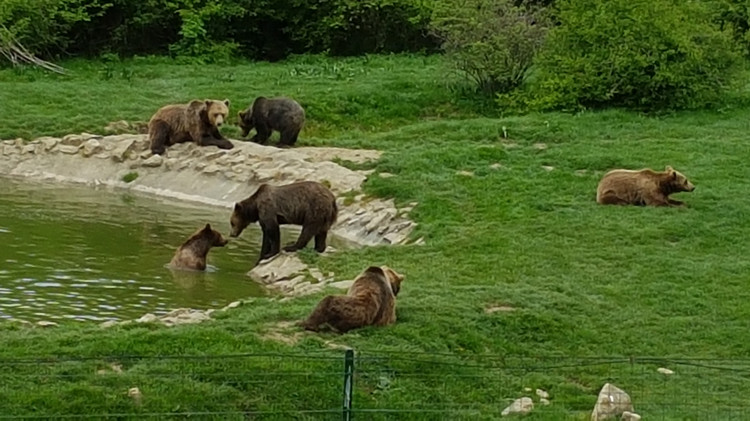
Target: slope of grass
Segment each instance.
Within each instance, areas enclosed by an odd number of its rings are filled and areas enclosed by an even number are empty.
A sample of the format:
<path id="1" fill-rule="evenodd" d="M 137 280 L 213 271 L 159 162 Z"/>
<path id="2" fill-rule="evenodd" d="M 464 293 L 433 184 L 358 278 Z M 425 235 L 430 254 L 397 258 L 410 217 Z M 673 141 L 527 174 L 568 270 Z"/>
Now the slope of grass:
<path id="1" fill-rule="evenodd" d="M 198 97 L 231 98 L 233 113 L 259 95 L 289 94 L 307 107 L 309 122 L 301 137 L 301 144 L 382 149 L 385 154 L 364 187 L 368 194 L 395 198 L 398 203 L 419 202 L 411 216 L 420 224 L 412 236 L 425 238 L 425 246 L 373 247 L 320 257 L 307 250 L 303 257 L 343 279 L 350 278 L 370 264 L 387 264 L 408 275 L 398 301 L 398 324 L 385 328 L 367 328 L 344 335 L 299 333 L 294 327 L 281 328 L 281 336 L 297 339 L 291 345 L 267 336 L 279 323 L 296 321 L 310 312 L 320 295 L 283 302 L 260 299 L 201 325 L 172 328 L 127 326 L 104 330 L 83 324 L 43 330 L 5 326 L 0 341 L 0 358 L 88 358 L 92 360 L 25 367 L 1 365 L 0 414 L 26 414 L 274 411 L 337 408 L 340 404 L 341 351 L 330 349 L 332 343 L 354 347 L 360 356 L 355 384 L 355 408 L 399 409 L 398 419 L 491 419 L 527 387 L 548 389 L 553 405 L 540 408 L 528 419 L 584 419 L 593 406 L 598 389 L 609 380 L 633 394 L 636 410 L 646 417 L 669 420 L 748 418 L 747 377 L 750 247 L 748 144 L 750 125 L 745 108 L 648 116 L 622 111 L 534 115 L 500 118 L 488 113 L 483 105 L 456 97 L 440 68 L 440 58 L 391 56 L 339 60 L 304 57 L 277 64 L 255 63 L 232 66 L 177 66 L 158 59 L 113 64 L 70 62 L 71 77 L 48 76 L 31 70 L 0 72 L 0 139 L 98 130 L 111 120 L 146 120 L 159 105 Z M 688 204 L 685 208 L 602 207 L 594 202 L 597 181 L 612 167 L 660 169 L 671 164 L 697 184 L 695 192 L 676 196 Z M 256 355 L 237 360 L 165 360 L 157 356 L 207 356 L 240 353 Z M 91 373 L 114 360 L 124 365 L 121 375 L 97 376 Z M 137 384 L 145 397 L 138 405 L 123 392 Z M 678 372 L 669 379 L 655 372 L 655 368 L 667 364 Z M 361 419 L 388 419 L 387 414 L 361 413 Z M 689 357 L 728 370 L 703 369 Z M 300 419 L 338 415 L 296 413 Z M 627 360 L 631 356 L 657 357 L 653 360 Z M 378 177 L 379 171 L 396 174 L 389 178 Z M 277 413 L 268 416 L 283 419 L 292 415 Z"/>

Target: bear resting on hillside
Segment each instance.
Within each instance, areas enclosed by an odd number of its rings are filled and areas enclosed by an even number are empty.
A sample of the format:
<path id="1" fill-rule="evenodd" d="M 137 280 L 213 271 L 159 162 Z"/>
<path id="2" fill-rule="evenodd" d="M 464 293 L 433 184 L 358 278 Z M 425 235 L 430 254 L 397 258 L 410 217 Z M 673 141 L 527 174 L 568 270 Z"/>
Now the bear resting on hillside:
<path id="1" fill-rule="evenodd" d="M 350 330 L 370 325 L 381 326 L 396 323 L 395 299 L 400 290 L 401 284 L 405 277 L 386 266 L 376 267 L 371 265 L 356 278 L 346 295 L 330 295 L 321 300 L 309 317 L 300 324 L 305 330 L 318 331 L 322 325 L 327 325 L 339 332 L 344 333 Z"/>
<path id="2" fill-rule="evenodd" d="M 187 142 L 194 142 L 201 146 L 215 145 L 222 149 L 232 149 L 234 145 L 227 139 L 222 136 L 219 130 L 226 118 L 229 110 L 229 100 L 220 101 L 214 100 L 194 100 L 187 104 L 168 105 L 159 109 L 152 117 L 148 124 L 151 151 L 155 154 L 163 154 L 168 146 L 178 143 Z"/>

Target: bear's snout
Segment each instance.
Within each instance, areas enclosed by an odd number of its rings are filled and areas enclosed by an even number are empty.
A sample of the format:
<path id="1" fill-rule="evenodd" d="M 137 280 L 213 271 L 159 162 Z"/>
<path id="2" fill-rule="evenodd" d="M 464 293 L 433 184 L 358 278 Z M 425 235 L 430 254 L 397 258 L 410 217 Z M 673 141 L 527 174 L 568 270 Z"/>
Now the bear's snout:
<path id="1" fill-rule="evenodd" d="M 691 192 L 695 190 L 695 185 L 691 184 L 693 183 L 688 182 L 687 189 L 688 192 Z"/>

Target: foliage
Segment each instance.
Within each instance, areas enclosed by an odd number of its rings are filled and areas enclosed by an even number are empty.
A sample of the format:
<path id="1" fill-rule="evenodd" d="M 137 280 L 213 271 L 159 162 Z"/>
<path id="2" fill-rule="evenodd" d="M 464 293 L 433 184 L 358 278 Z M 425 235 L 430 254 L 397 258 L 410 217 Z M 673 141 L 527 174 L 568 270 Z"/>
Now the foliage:
<path id="1" fill-rule="evenodd" d="M 0 4 L 0 39 L 13 39 L 28 48 L 31 52 L 49 55 L 58 54 L 77 40 L 67 35 L 76 27 L 102 15 L 109 5 L 98 0 L 3 0 Z"/>
<path id="2" fill-rule="evenodd" d="M 603 2 L 596 0 L 564 0 L 559 5 L 558 17 L 560 24 L 551 30 L 545 46 L 538 57 L 538 67 L 530 91 L 519 94 L 531 96 L 526 101 L 534 109 L 571 109 L 612 105 L 644 109 L 689 108 L 705 106 L 715 102 L 733 79 L 739 57 L 728 32 L 717 29 L 703 3 L 669 0 L 614 0 Z M 507 102 L 508 97 L 501 97 L 501 101 Z"/>
<path id="3" fill-rule="evenodd" d="M 97 56 L 105 52 L 124 55 L 164 53 L 195 59 L 199 62 L 225 61 L 238 55 L 253 58 L 279 60 L 293 53 L 314 52 L 327 52 L 334 55 L 353 55 L 375 52 L 395 52 L 429 50 L 434 49 L 435 41 L 429 34 L 427 27 L 433 0 L 313 0 L 99 0 L 91 2 L 80 0 L 6 0 L 0 3 L 0 24 L 10 25 L 11 33 L 28 46 L 32 52 L 50 56 L 69 54 Z"/>
<path id="4" fill-rule="evenodd" d="M 750 3 L 746 0 L 709 0 L 708 4 L 714 12 L 716 17 L 716 21 L 724 28 L 732 31 L 734 41 L 741 45 L 743 51 L 746 56 L 750 54 Z"/>
<path id="5" fill-rule="evenodd" d="M 454 0 L 443 2 L 435 8 L 432 26 L 443 41 L 442 46 L 448 57 L 456 68 L 470 78 L 480 91 L 490 94 L 508 92 L 521 84 L 529 68 L 536 53 L 542 45 L 550 22 L 544 9 L 533 6 L 515 6 L 512 0 Z"/>

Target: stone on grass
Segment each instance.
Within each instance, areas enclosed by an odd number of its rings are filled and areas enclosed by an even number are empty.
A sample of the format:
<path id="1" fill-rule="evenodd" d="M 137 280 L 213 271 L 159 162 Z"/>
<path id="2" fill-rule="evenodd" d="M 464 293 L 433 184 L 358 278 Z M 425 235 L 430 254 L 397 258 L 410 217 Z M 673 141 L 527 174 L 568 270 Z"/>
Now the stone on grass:
<path id="1" fill-rule="evenodd" d="M 665 375 L 671 375 L 675 373 L 671 370 L 670 369 L 661 367 L 662 368 L 658 368 L 657 371 L 658 372 Z"/>
<path id="2" fill-rule="evenodd" d="M 534 406 L 532 399 L 528 397 L 523 397 L 516 400 L 510 405 L 504 409 L 501 413 L 502 416 L 507 416 L 513 414 L 526 414 L 532 411 Z"/>
<path id="3" fill-rule="evenodd" d="M 600 421 L 615 418 L 622 415 L 625 411 L 632 412 L 633 408 L 630 396 L 626 392 L 607 382 L 602 388 L 598 396 L 596 404 L 591 415 L 591 421 Z"/>

